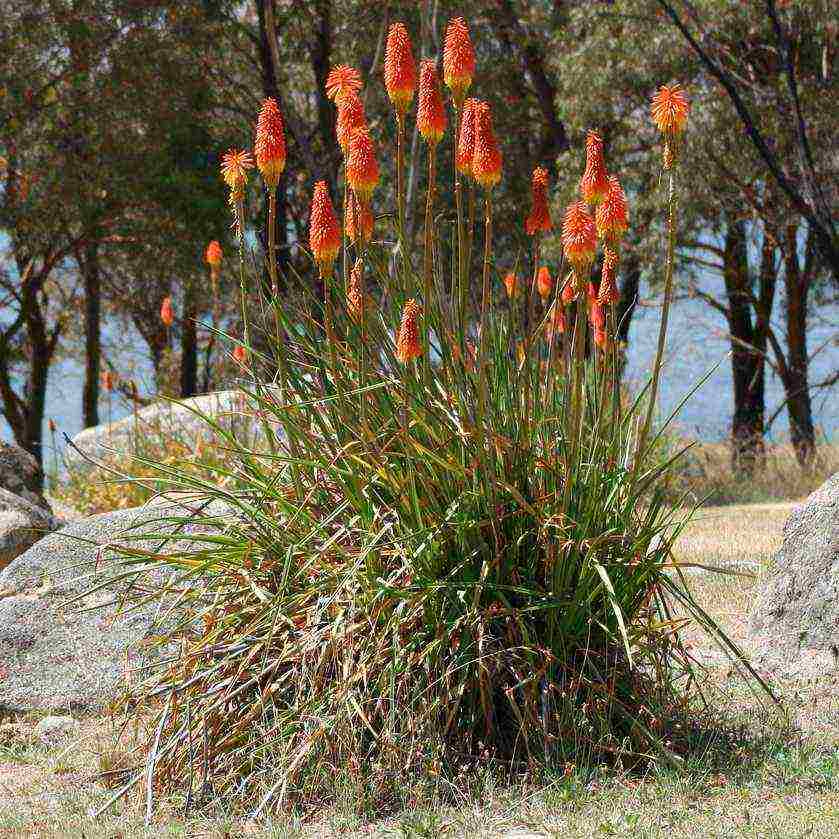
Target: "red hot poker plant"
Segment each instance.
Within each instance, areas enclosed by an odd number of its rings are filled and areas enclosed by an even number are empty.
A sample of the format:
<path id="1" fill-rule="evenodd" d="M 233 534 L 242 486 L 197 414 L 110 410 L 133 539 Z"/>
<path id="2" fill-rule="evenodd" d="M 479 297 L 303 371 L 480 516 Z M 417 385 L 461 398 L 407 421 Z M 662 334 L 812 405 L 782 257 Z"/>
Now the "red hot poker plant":
<path id="1" fill-rule="evenodd" d="M 457 17 L 450 20 L 447 26 L 443 53 L 444 81 L 447 87 L 451 90 L 455 105 L 459 109 L 463 104 L 464 99 L 472 83 L 475 72 L 475 53 L 469 34 L 468 26 L 462 17 Z"/>
<path id="2" fill-rule="evenodd" d="M 320 270 L 321 276 L 328 279 L 332 276 L 334 263 L 341 245 L 341 234 L 325 181 L 318 181 L 315 185 L 311 206 L 309 236 L 309 243 L 312 254 Z"/>
<path id="3" fill-rule="evenodd" d="M 389 97 L 400 117 L 404 117 L 410 105 L 417 82 L 417 73 L 410 38 L 404 24 L 399 21 L 391 25 L 387 38 L 384 67 L 385 86 Z"/>

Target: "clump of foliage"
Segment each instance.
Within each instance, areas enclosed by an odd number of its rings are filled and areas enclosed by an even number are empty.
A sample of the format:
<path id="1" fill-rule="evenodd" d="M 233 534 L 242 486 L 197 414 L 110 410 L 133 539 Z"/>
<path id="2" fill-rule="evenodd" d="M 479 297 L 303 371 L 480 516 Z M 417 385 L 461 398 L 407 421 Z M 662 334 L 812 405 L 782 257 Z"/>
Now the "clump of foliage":
<path id="1" fill-rule="evenodd" d="M 356 106 L 346 144 L 344 238 L 324 182 L 316 185 L 309 242 L 320 282 L 287 275 L 280 293 L 271 231 L 266 266 L 273 289 L 267 324 L 246 324 L 237 357 L 250 364 L 249 408 L 264 426 L 266 445 L 250 448 L 216 424 L 217 446 L 228 453 L 225 466 L 160 470 L 168 488 L 192 495 L 195 514 L 167 519 L 169 525 L 201 524 L 187 552 L 125 553 L 123 574 L 154 562 L 174 570 L 167 584 L 143 588 L 145 598 L 177 598 L 177 627 L 158 642 L 177 645 L 139 683 L 132 698 L 155 717 L 144 777 L 164 788 L 195 791 L 200 784 L 260 809 L 327 796 L 342 770 L 363 778 L 370 800 L 383 805 L 408 776 L 453 779 L 458 771 L 486 760 L 512 768 L 586 761 L 680 760 L 666 722 L 689 704 L 696 686 L 672 605 L 702 624 L 743 667 L 742 657 L 693 599 L 674 565 L 670 549 L 686 518 L 665 501 L 664 480 L 676 459 L 663 460 L 652 421 L 673 280 L 679 141 L 688 106 L 677 87 L 660 90 L 653 116 L 664 132 L 668 222 L 662 331 L 649 387 L 628 407 L 621 401 L 612 276 L 627 216 L 616 179 L 607 178 L 599 135 L 590 133 L 581 195 L 565 214 L 562 241 L 565 259 L 557 282 L 540 272 L 540 246 L 552 230 L 544 169 L 533 173 L 533 207 L 525 225 L 534 247 L 528 280 L 495 276 L 492 243 L 492 191 L 503 171 L 488 104 L 464 98 L 474 73 L 465 23 L 453 22 L 447 35 L 444 69 L 454 102 L 456 218 L 435 219 L 436 151 L 447 121 L 434 65 L 422 65 L 418 118 L 428 169 L 424 252 L 416 260 L 403 235 L 406 112 L 417 80 L 406 30 L 395 24 L 388 42 L 385 77 L 397 119 L 397 200 L 390 239 L 374 236 L 371 197 L 379 178 L 375 146 L 356 104 L 359 76 L 346 66 L 330 77 L 339 112 L 339 138 Z M 285 151 L 279 111 L 268 102 L 260 116 L 255 153 L 271 199 Z M 239 237 L 242 296 L 246 293 L 244 185 L 251 159 L 245 152 L 229 152 L 223 167 Z M 605 252 L 603 274 L 592 276 L 598 229 Z M 255 351 L 257 329 L 269 330 L 272 356 Z M 483 204 L 483 225 L 469 210 Z"/>

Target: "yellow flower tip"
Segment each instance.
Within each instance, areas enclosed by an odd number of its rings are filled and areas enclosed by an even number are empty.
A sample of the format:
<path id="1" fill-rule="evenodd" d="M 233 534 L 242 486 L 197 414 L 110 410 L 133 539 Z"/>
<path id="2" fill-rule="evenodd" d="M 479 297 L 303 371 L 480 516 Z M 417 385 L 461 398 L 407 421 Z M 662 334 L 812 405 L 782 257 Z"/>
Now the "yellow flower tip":
<path id="1" fill-rule="evenodd" d="M 404 24 L 400 22 L 392 23 L 389 31 L 386 45 L 384 67 L 385 85 L 389 97 L 400 117 L 404 117 L 412 100 L 417 81 L 417 73 L 410 38 Z"/>
<path id="2" fill-rule="evenodd" d="M 362 101 L 354 91 L 347 91 L 338 102 L 338 110 L 336 124 L 336 137 L 344 155 L 348 154 L 351 139 L 358 130 L 367 129 L 368 125 Z"/>
<path id="3" fill-rule="evenodd" d="M 231 149 L 222 156 L 221 173 L 224 180 L 230 189 L 232 199 L 240 200 L 243 195 L 245 186 L 247 182 L 247 171 L 253 167 L 253 161 L 251 155 L 247 151 Z"/>
<path id="4" fill-rule="evenodd" d="M 328 279 L 332 274 L 334 263 L 341 245 L 341 233 L 325 181 L 318 181 L 315 185 L 311 206 L 309 236 L 310 249 L 317 264 L 323 276 Z"/>
<path id="5" fill-rule="evenodd" d="M 518 280 L 517 276 L 514 272 L 510 272 L 504 277 L 503 281 L 506 291 L 508 299 L 512 299 L 516 296 L 518 284 Z"/>
<path id="6" fill-rule="evenodd" d="M 360 74 L 358 70 L 346 64 L 341 64 L 332 68 L 328 74 L 325 86 L 327 97 L 338 104 L 342 98 L 349 93 L 356 94 L 361 90 L 362 82 Z"/>
<path id="7" fill-rule="evenodd" d="M 418 322 L 422 312 L 421 308 L 414 299 L 409 299 L 404 306 L 396 347 L 396 357 L 401 363 L 406 364 L 412 360 L 421 356 L 422 352 L 419 335 L 419 326 Z"/>
<path id="8" fill-rule="evenodd" d="M 597 207 L 595 217 L 597 232 L 600 237 L 614 247 L 617 247 L 628 228 L 628 205 L 626 196 L 616 176 L 609 176 L 608 181 L 608 189 L 606 197 Z"/>
<path id="9" fill-rule="evenodd" d="M 603 152 L 603 142 L 598 132 L 589 130 L 586 140 L 586 168 L 580 182 L 580 195 L 587 204 L 598 204 L 604 200 L 608 192 L 608 183 Z"/>
<path id="10" fill-rule="evenodd" d="M 562 236 L 563 249 L 566 259 L 578 275 L 582 275 L 589 270 L 594 258 L 597 243 L 595 222 L 588 211 L 584 202 L 579 200 L 574 202 L 567 208 L 563 219 Z"/>
<path id="11" fill-rule="evenodd" d="M 346 175 L 348 184 L 355 193 L 362 206 L 368 206 L 373 192 L 379 181 L 379 166 L 375 151 L 375 147 L 369 132 L 365 129 L 358 129 L 350 141 L 346 165 Z"/>
<path id="12" fill-rule="evenodd" d="M 690 110 L 690 103 L 680 84 L 676 83 L 672 85 L 662 85 L 653 98 L 651 106 L 651 116 L 653 121 L 662 133 L 675 136 L 681 133 L 686 126 Z"/>
<path id="13" fill-rule="evenodd" d="M 525 230 L 527 234 L 532 236 L 540 232 L 549 232 L 553 227 L 548 205 L 547 190 L 549 182 L 549 176 L 547 170 L 542 167 L 538 167 L 533 171 L 531 186 L 531 210 L 525 221 Z"/>
<path id="14" fill-rule="evenodd" d="M 347 205 L 345 221 L 345 231 L 348 239 L 356 246 L 369 243 L 373 238 L 374 216 L 370 207 L 359 202 L 354 191 L 350 190 L 347 197 Z"/>
<path id="15" fill-rule="evenodd" d="M 487 102 L 478 102 L 474 107 L 474 148 L 471 167 L 472 176 L 476 182 L 486 190 L 490 190 L 500 182 L 502 170 L 502 156 L 493 130 L 491 109 Z"/>
<path id="16" fill-rule="evenodd" d="M 279 106 L 274 98 L 266 98 L 263 103 L 258 117 L 254 150 L 256 165 L 269 189 L 276 189 L 286 163 L 286 145 L 283 122 Z"/>
<path id="17" fill-rule="evenodd" d="M 478 99 L 470 98 L 465 100 L 462 107 L 461 124 L 456 153 L 456 166 L 459 172 L 470 177 L 472 173 L 472 164 L 475 142 L 475 119 L 476 107 L 479 103 Z"/>
<path id="18" fill-rule="evenodd" d="M 447 26 L 444 43 L 443 59 L 444 81 L 451 91 L 456 104 L 461 105 L 473 81 L 475 70 L 475 53 L 469 34 L 468 26 L 462 17 L 457 17 L 450 20 Z"/>
<path id="19" fill-rule="evenodd" d="M 547 267 L 542 265 L 537 274 L 537 290 L 543 302 L 546 303 L 552 293 L 554 286 L 554 282 Z"/>
<path id="20" fill-rule="evenodd" d="M 446 118 L 435 61 L 428 59 L 421 62 L 418 100 L 417 125 L 419 132 L 429 145 L 436 144 L 442 139 L 446 126 Z"/>

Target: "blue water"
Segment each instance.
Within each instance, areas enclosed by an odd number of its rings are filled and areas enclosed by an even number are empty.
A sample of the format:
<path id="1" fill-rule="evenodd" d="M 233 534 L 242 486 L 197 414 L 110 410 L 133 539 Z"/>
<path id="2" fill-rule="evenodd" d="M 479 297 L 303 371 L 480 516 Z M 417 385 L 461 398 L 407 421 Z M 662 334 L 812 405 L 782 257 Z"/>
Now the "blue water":
<path id="1" fill-rule="evenodd" d="M 677 423 L 684 432 L 704 440 L 718 440 L 726 435 L 733 406 L 730 362 L 727 356 L 726 324 L 722 316 L 701 301 L 685 299 L 677 302 L 671 312 L 666 358 L 661 385 L 661 411 L 668 414 L 699 379 L 714 365 L 719 365 L 711 377 L 680 412 Z M 59 443 L 64 431 L 71 437 L 81 430 L 81 395 L 84 369 L 76 359 L 66 358 L 55 364 L 50 373 L 46 415 L 57 423 Z M 123 375 L 134 378 L 143 393 L 151 393 L 151 365 L 142 352 L 145 344 L 132 327 L 113 321 L 106 326 L 104 341 L 106 353 Z M 648 372 L 657 341 L 660 316 L 658 301 L 642 288 L 641 304 L 637 307 L 632 324 L 627 374 L 630 381 L 642 382 Z M 813 307 L 812 324 L 808 339 L 811 354 L 822 345 L 827 344 L 813 359 L 810 370 L 811 382 L 820 381 L 839 369 L 839 306 Z M 814 418 L 821 431 L 829 437 L 839 436 L 839 387 L 814 393 Z M 766 390 L 767 418 L 783 400 L 783 389 L 777 376 L 769 370 Z M 103 394 L 100 404 L 100 421 L 119 418 L 129 411 L 116 394 L 110 400 Z M 787 413 L 783 410 L 769 431 L 774 439 L 783 439 L 788 433 Z M 4 420 L 0 419 L 0 437 L 10 440 L 10 432 Z M 708 282 L 705 286 L 722 297 L 722 287 Z M 777 311 L 775 328 L 782 332 L 783 323 Z M 49 434 L 44 440 L 49 447 Z"/>

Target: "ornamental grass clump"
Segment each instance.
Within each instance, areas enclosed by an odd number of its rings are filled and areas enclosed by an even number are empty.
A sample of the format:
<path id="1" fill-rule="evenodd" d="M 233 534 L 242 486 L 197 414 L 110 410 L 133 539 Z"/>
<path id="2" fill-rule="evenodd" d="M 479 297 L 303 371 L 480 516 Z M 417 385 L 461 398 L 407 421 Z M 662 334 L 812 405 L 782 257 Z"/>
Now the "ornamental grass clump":
<path id="1" fill-rule="evenodd" d="M 215 434 L 228 462 L 200 479 L 192 472 L 167 471 L 170 488 L 191 499 L 195 512 L 189 551 L 125 554 L 126 572 L 152 561 L 175 571 L 167 584 L 143 589 L 146 598 L 175 597 L 175 628 L 158 642 L 167 650 L 134 689 L 133 698 L 154 722 L 145 767 L 132 781 L 195 796 L 200 786 L 232 798 L 254 813 L 296 802 L 321 802 L 340 777 L 355 778 L 369 800 L 385 806 L 409 778 L 444 779 L 449 789 L 462 769 L 489 761 L 512 772 L 597 759 L 623 764 L 640 760 L 678 765 L 679 741 L 669 723 L 690 706 L 696 681 L 678 632 L 689 618 L 699 622 L 743 668 L 744 659 L 693 600 L 670 550 L 686 516 L 666 502 L 661 488 L 673 461 L 662 462 L 646 405 L 654 405 L 663 344 L 654 360 L 651 386 L 630 403 L 619 394 L 614 276 L 628 216 L 618 179 L 609 179 L 598 134 L 590 134 L 582 195 L 566 210 L 560 239 L 564 256 L 550 272 L 542 262 L 541 245 L 552 233 L 547 171 L 533 172 L 533 207 L 525 223 L 534 245 L 520 293 L 514 272 L 499 271 L 492 245 L 492 192 L 502 179 L 531 176 L 505 171 L 489 103 L 464 97 L 479 79 L 466 23 L 458 18 L 447 30 L 443 76 L 452 133 L 438 107 L 440 71 L 426 61 L 419 70 L 419 106 L 430 182 L 423 249 L 416 254 L 404 231 L 404 130 L 417 79 L 407 28 L 394 23 L 387 43 L 385 82 L 398 122 L 395 165 L 379 164 L 372 128 L 347 119 L 344 211 L 372 214 L 338 220 L 326 181 L 314 185 L 309 235 L 312 275 L 282 277 L 283 299 L 270 301 L 278 323 L 276 377 L 267 381 L 252 371 L 271 368 L 269 357 L 252 366 L 243 389 L 265 429 L 265 445 L 247 447 L 217 425 Z M 464 176 L 485 219 L 483 265 L 478 279 L 467 269 L 471 239 L 460 198 Z M 330 92 L 339 109 L 358 98 L 360 78 L 343 66 L 330 73 Z M 453 187 L 456 211 L 446 225 L 432 222 L 433 194 L 450 196 Z M 434 153 L 451 142 L 454 171 L 437 177 Z M 398 176 L 393 206 L 378 206 L 375 186 Z M 607 275 L 600 284 L 591 272 L 605 246 Z M 668 244 L 675 236 L 675 201 L 670 197 Z M 229 161 L 224 174 L 233 191 L 240 185 Z M 666 287 L 672 288 L 672 252 L 667 248 Z M 381 221 L 375 239 L 367 232 L 374 216 Z M 452 257 L 440 256 L 449 229 Z M 671 183 L 678 161 L 669 155 Z M 236 194 L 237 222 L 245 208 Z"/>

